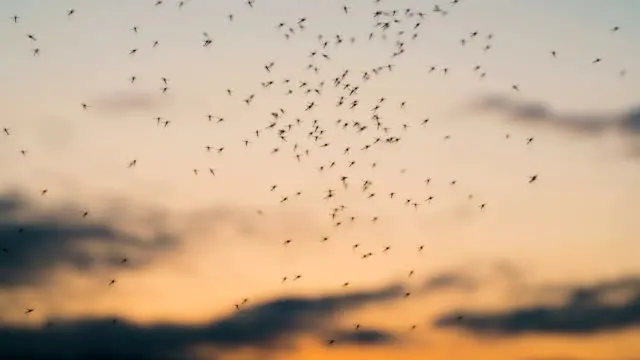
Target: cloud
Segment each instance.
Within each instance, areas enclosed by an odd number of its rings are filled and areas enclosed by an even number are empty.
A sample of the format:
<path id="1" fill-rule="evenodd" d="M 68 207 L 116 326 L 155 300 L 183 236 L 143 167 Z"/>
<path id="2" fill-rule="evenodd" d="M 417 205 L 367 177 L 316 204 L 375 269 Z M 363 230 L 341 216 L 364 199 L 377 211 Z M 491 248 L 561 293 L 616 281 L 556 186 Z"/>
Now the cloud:
<path id="1" fill-rule="evenodd" d="M 587 135 L 596 135 L 611 131 L 617 131 L 628 136 L 640 136 L 640 106 L 616 113 L 597 112 L 589 111 L 582 113 L 565 113 L 557 112 L 542 102 L 523 102 L 504 96 L 492 95 L 483 98 L 474 104 L 473 110 L 489 111 L 501 113 L 516 121 L 533 124 L 544 124 L 564 130 Z"/>
<path id="2" fill-rule="evenodd" d="M 628 113 L 626 117 L 624 117 L 621 123 L 621 127 L 624 131 L 638 135 L 640 135 L 640 105 Z"/>
<path id="3" fill-rule="evenodd" d="M 503 280 L 509 285 L 513 285 L 521 282 L 523 275 L 521 269 L 517 266 L 506 260 L 497 260 L 495 261 L 471 264 L 458 268 L 438 273 L 426 279 L 422 284 L 421 291 L 427 293 L 431 293 L 439 291 L 459 290 L 465 292 L 473 292 L 479 289 L 487 280 Z"/>
<path id="4" fill-rule="evenodd" d="M 160 108 L 165 103 L 166 99 L 160 99 L 160 95 L 154 95 L 147 93 L 127 91 L 125 92 L 120 92 L 103 95 L 94 100 L 92 106 L 97 110 L 104 113 L 121 115 L 127 113 L 143 113 Z"/>
<path id="5" fill-rule="evenodd" d="M 326 338 L 335 340 L 336 345 L 370 345 L 368 346 L 377 345 L 385 345 L 392 344 L 398 341 L 397 337 L 390 332 L 382 330 L 368 329 L 362 330 L 345 330 L 335 331 L 326 336 Z"/>
<path id="6" fill-rule="evenodd" d="M 96 220 L 92 217 L 82 218 L 82 211 L 73 212 L 72 217 L 65 208 L 58 208 L 52 211 L 42 210 L 18 194 L 0 194 L 0 271 L 0 288 L 29 284 L 35 284 L 41 281 L 46 281 L 46 275 L 60 267 L 66 267 L 81 271 L 86 271 L 97 268 L 108 268 L 119 266 L 122 258 L 135 256 L 135 260 L 128 264 L 128 268 L 144 265 L 159 253 L 174 248 L 177 240 L 168 231 L 153 229 L 154 234 L 148 238 L 134 235 L 119 229 L 115 224 L 108 220 Z"/>
<path id="7" fill-rule="evenodd" d="M 321 337 L 333 323 L 339 314 L 365 306 L 401 298 L 404 290 L 399 286 L 390 286 L 373 290 L 318 297 L 302 297 L 282 298 L 256 305 L 204 325 L 180 325 L 162 324 L 146 326 L 120 321 L 113 323 L 111 319 L 55 320 L 52 326 L 37 329 L 6 327 L 0 326 L 0 358 L 43 359 L 183 359 L 190 355 L 194 347 L 207 345 L 223 351 L 250 348 L 265 350 L 276 350 L 287 344 L 291 344 L 297 336 L 306 335 Z M 370 331 L 358 336 L 340 332 L 341 340 L 354 344 L 366 345 L 379 344 L 389 340 L 391 336 L 382 332 Z"/>
<path id="8" fill-rule="evenodd" d="M 439 327 L 455 327 L 470 331 L 477 334 L 486 334 L 504 336 L 530 333 L 553 334 L 572 334 L 576 335 L 618 330 L 640 326 L 640 277 L 626 277 L 589 286 L 570 287 L 566 291 L 568 295 L 560 305 L 541 305 L 525 307 L 501 312 L 489 312 L 455 311 L 438 318 L 435 324 Z"/>
<path id="9" fill-rule="evenodd" d="M 473 278 L 465 273 L 448 272 L 436 275 L 426 280 L 423 285 L 422 290 L 427 292 L 431 291 L 450 290 L 457 290 L 472 291 L 477 288 L 477 279 Z"/>
<path id="10" fill-rule="evenodd" d="M 20 203 L 15 194 L 4 196 L 0 196 L 0 214 L 6 216 L 14 214 L 16 210 L 20 207 Z"/>

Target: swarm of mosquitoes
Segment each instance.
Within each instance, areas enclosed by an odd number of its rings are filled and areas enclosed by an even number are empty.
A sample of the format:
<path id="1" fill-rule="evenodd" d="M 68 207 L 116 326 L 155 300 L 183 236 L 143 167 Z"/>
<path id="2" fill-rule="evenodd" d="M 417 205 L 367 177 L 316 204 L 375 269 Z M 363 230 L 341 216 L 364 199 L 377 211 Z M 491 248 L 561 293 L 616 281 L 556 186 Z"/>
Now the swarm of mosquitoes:
<path id="1" fill-rule="evenodd" d="M 357 46 L 360 41 L 369 42 L 395 40 L 395 49 L 389 54 L 392 61 L 404 55 L 409 47 L 420 36 L 421 26 L 428 15 L 446 17 L 462 0 L 453 0 L 446 6 L 435 5 L 431 10 L 421 11 L 413 8 L 399 9 L 382 9 L 380 0 L 373 0 L 375 10 L 372 15 L 372 31 L 362 39 L 338 34 L 319 34 L 308 56 L 307 70 L 314 75 L 320 74 L 324 62 L 332 61 L 331 52 L 345 46 Z M 311 101 L 302 101 L 301 108 L 311 115 L 321 99 L 335 103 L 335 107 L 350 110 L 363 106 L 367 101 L 359 97 L 359 91 L 370 83 L 377 75 L 393 73 L 395 65 L 391 62 L 362 71 L 358 76 L 356 70 L 348 69 L 328 77 L 313 77 L 320 80 L 302 80 L 296 84 L 286 77 L 278 81 L 269 79 L 260 82 L 260 88 L 269 90 L 280 85 L 285 88 L 285 95 L 296 95 L 313 96 Z M 350 120 L 338 119 L 332 123 L 334 128 L 345 131 L 352 131 L 362 138 L 371 134 L 369 143 L 359 148 L 354 144 L 346 144 L 342 150 L 343 159 L 331 159 L 317 168 L 320 173 L 342 166 L 344 173 L 336 178 L 344 191 L 352 190 L 350 171 L 357 163 L 349 157 L 356 151 L 364 152 L 376 146 L 391 145 L 401 142 L 401 137 L 391 135 L 393 128 L 408 131 L 411 127 L 410 123 L 395 124 L 384 122 L 380 110 L 386 106 L 407 107 L 407 101 L 400 101 L 397 105 L 389 104 L 386 96 L 370 102 L 371 114 L 370 119 Z M 237 140 L 240 147 L 248 147 L 265 136 L 276 136 L 283 146 L 271 149 L 271 154 L 281 154 L 288 151 L 297 162 L 303 162 L 312 151 L 317 152 L 334 145 L 328 140 L 329 126 L 318 119 L 311 120 L 307 136 L 312 142 L 314 148 L 305 148 L 297 142 L 290 146 L 293 136 L 292 129 L 309 124 L 308 120 L 297 118 L 283 124 L 287 114 L 287 109 L 279 108 L 264 116 L 271 120 L 267 126 L 248 131 L 245 138 Z M 304 16 L 291 21 L 283 21 L 276 24 L 273 29 L 282 35 L 282 41 L 287 41 L 305 32 L 309 19 Z M 459 46 L 466 47 L 473 43 L 479 43 L 483 51 L 491 51 L 495 34 L 475 30 L 459 40 Z M 399 201 L 417 210 L 423 204 L 427 206 L 437 199 L 431 195 L 423 199 L 414 198 L 398 199 L 396 191 L 390 190 L 384 195 L 388 200 Z M 356 222 L 356 216 L 342 217 L 346 205 L 337 205 L 328 213 L 335 227 L 340 227 L 345 221 Z M 355 191 L 361 192 L 364 197 L 372 199 L 379 193 L 372 190 L 373 180 L 365 179 Z M 249 107 L 258 95 L 254 93 L 238 99 L 233 88 L 225 88 L 224 93 Z M 443 77 L 451 73 L 451 68 L 445 65 L 427 65 L 424 70 L 425 74 L 438 73 Z M 24 38 L 34 45 L 31 51 L 34 57 L 42 56 L 37 34 L 27 33 Z M 200 169 L 189 169 L 194 176 L 217 176 L 216 168 Z M 153 117 L 156 128 L 168 129 L 172 121 L 161 116 Z M 201 47 L 210 48 L 215 40 L 206 32 L 202 32 Z M 275 61 L 266 60 L 263 68 L 266 76 L 270 76 L 277 65 Z M 285 204 L 295 197 L 301 196 L 302 192 L 298 191 L 288 195 L 281 195 L 279 202 Z M 488 76 L 481 64 L 470 69 L 481 79 Z M 226 118 L 206 113 L 204 117 L 208 122 L 222 123 Z M 161 77 L 160 93 L 166 93 L 170 90 L 168 77 Z M 332 86 L 340 94 L 334 99 L 326 99 L 325 89 Z M 322 198 L 326 200 L 336 198 L 340 192 L 335 189 L 328 189 Z M 204 145 L 204 151 L 222 154 L 226 148 Z M 302 280 L 301 274 L 281 277 L 280 283 Z M 338 10 L 345 16 L 352 16 L 353 10 L 347 3 Z M 415 128 L 428 127 L 431 119 L 426 116 L 417 122 Z M 522 181 L 533 185 L 538 179 L 538 174 L 533 172 Z M 233 305 L 238 312 L 250 302 L 248 297 Z M 18 132 L 14 133 L 11 128 L 3 127 L 1 134 L 5 136 L 21 136 Z M 246 0 L 246 11 L 257 11 L 255 0 Z M 76 9 L 70 9 L 65 12 L 69 19 L 80 15 Z M 534 136 L 521 140 L 524 147 L 534 144 Z M 279 190 L 277 183 L 265 186 L 265 191 L 272 192 Z M 91 111 L 91 105 L 80 101 L 79 106 L 82 111 Z M 138 159 L 131 159 L 125 166 L 132 168 L 139 166 Z M 21 24 L 21 17 L 15 14 L 10 20 L 17 26 Z M 549 50 L 548 56 L 555 59 L 561 55 L 557 50 Z M 488 204 L 481 201 L 477 205 L 478 211 L 486 211 Z M 511 84 L 509 91 L 520 92 L 521 88 L 519 84 Z M 457 179 L 441 179 L 451 186 L 457 186 Z M 3 256 L 11 256 L 11 248 L 1 248 Z M 234 14 L 228 14 L 225 20 L 232 24 L 236 18 Z M 359 255 L 364 259 L 374 256 L 374 252 L 365 252 Z M 128 51 L 129 56 L 137 56 L 139 48 L 133 48 Z M 601 64 L 604 58 L 596 57 L 591 61 L 593 65 Z M 131 33 L 138 34 L 140 28 L 136 24 L 130 28 Z M 151 49 L 161 46 L 158 39 L 149 44 Z M 283 247 L 290 246 L 295 240 L 287 239 L 282 242 Z M 152 6 L 167 6 L 163 0 L 156 0 Z M 379 253 L 383 254 L 392 250 L 392 246 L 385 246 Z M 105 286 L 116 286 L 117 280 L 111 278 Z M 179 1 L 176 8 L 182 9 L 189 2 Z M 132 85 L 136 83 L 137 77 L 133 75 L 127 78 Z M 320 236 L 318 242 L 330 241 L 330 236 Z M 126 257 L 121 259 L 120 264 L 125 267 L 130 260 Z M 50 189 L 40 189 L 40 196 L 46 196 Z M 422 253 L 426 246 L 420 244 L 415 251 Z M 79 216 L 86 219 L 89 215 L 89 211 L 83 211 Z M 28 156 L 28 149 L 20 149 L 21 156 Z M 35 308 L 27 308 L 24 314 L 28 315 L 34 312 Z M 620 31 L 619 25 L 608 30 L 612 33 Z M 423 182 L 427 187 L 433 180 L 427 177 Z M 368 221 L 375 223 L 380 219 L 375 215 Z M 327 339 L 328 346 L 336 343 L 336 339 Z M 451 140 L 452 134 L 443 136 L 444 141 Z M 361 244 L 350 245 L 353 250 L 359 249 Z M 619 76 L 626 76 L 626 70 L 619 70 Z M 503 140 L 511 140 L 511 135 L 506 133 Z M 474 202 L 474 194 L 468 194 L 468 199 Z M 342 287 L 350 287 L 350 282 L 343 282 Z M 414 276 L 414 270 L 409 270 L 408 277 Z M 355 324 L 354 329 L 359 330 L 362 324 Z M 375 169 L 377 161 L 368 165 Z M 29 229 L 19 228 L 20 234 Z M 265 213 L 261 210 L 257 210 L 258 216 Z M 417 328 L 415 324 L 410 326 L 411 331 Z M 408 298 L 412 293 L 408 292 L 403 295 Z M 457 320 L 464 321 L 461 315 Z"/>

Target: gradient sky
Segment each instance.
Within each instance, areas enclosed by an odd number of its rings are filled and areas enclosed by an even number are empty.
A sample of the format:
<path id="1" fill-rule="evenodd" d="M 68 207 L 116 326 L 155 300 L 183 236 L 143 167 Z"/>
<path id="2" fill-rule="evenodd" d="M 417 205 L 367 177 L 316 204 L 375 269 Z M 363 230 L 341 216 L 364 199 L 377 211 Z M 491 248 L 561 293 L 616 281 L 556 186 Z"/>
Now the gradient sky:
<path id="1" fill-rule="evenodd" d="M 123 0 L 0 1 L 0 129 L 11 129 L 0 138 L 0 358 L 61 359 L 257 359 L 453 359 L 637 359 L 640 318 L 640 224 L 640 67 L 640 3 L 636 1 L 548 0 L 434 2 L 409 0 L 353 1 L 256 0 L 252 9 L 243 1 L 179 1 Z M 386 33 L 374 26 L 373 12 L 398 9 L 397 20 Z M 361 87 L 355 96 L 333 85 L 333 80 L 348 68 L 345 83 Z M 387 98 L 377 113 L 388 133 L 376 129 L 371 110 L 381 96 Z M 368 126 L 362 133 L 335 125 L 338 119 Z M 316 89 L 324 81 L 321 95 L 306 94 L 297 86 L 304 81 Z M 315 119 L 324 133 L 317 142 L 308 135 Z M 287 110 L 274 129 L 265 130 L 279 109 Z M 396 41 L 404 41 L 405 54 L 392 58 Z M 275 131 L 293 123 L 283 143 Z M 346 208 L 332 221 L 331 210 L 341 204 Z M 171 121 L 169 127 L 156 126 L 156 116 Z M 395 68 L 374 74 L 371 69 L 389 64 Z M 202 47 L 205 31 L 213 41 L 210 47 Z M 317 36 L 321 34 L 331 42 L 324 50 Z M 366 179 L 374 183 L 365 193 L 359 188 Z M 295 24 L 300 17 L 307 17 L 304 31 Z M 389 135 L 402 138 L 398 143 L 384 143 Z M 420 204 L 417 209 L 404 205 L 407 198 Z M 296 30 L 287 41 L 283 35 L 290 26 Z M 342 108 L 334 106 L 341 95 L 347 97 Z M 377 136 L 384 140 L 364 152 Z M 304 111 L 309 101 L 317 103 L 313 111 Z M 335 190 L 334 198 L 324 199 L 327 189 Z M 275 83 L 267 90 L 259 84 L 271 80 Z M 162 78 L 167 78 L 169 90 L 164 95 Z M 432 11 L 437 3 L 448 15 Z M 250 107 L 242 100 L 255 93 Z M 206 120 L 209 113 L 225 122 Z M 339 178 L 349 176 L 346 190 Z M 204 147 L 225 148 L 221 154 Z M 275 62 L 270 74 L 263 66 Z M 354 98 L 360 105 L 347 110 Z M 345 39 L 336 46 L 336 33 Z"/>

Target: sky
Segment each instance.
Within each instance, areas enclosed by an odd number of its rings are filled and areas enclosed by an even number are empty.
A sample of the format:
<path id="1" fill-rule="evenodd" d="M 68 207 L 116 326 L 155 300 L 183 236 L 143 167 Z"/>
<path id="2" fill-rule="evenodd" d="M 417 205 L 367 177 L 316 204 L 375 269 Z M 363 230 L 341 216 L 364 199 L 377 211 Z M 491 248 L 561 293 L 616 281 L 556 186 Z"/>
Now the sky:
<path id="1" fill-rule="evenodd" d="M 287 0 L 223 1 L 125 0 L 0 1 L 0 358 L 49 359 L 394 359 L 603 360 L 638 360 L 640 313 L 640 224 L 640 67 L 640 3 L 635 1 L 553 0 L 429 1 L 403 0 L 301 1 Z"/>

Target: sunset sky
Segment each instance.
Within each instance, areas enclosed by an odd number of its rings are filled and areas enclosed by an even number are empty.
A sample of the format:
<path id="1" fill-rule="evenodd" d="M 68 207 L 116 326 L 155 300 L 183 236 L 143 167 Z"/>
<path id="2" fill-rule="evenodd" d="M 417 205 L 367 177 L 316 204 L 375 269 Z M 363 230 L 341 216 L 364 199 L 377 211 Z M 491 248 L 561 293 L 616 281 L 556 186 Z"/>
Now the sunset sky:
<path id="1" fill-rule="evenodd" d="M 640 2 L 632 0 L 462 0 L 458 2 L 403 0 L 255 0 L 250 8 L 245 1 L 167 0 L 156 6 L 156 0 L 0 0 L 0 344 L 0 359 L 345 359 L 640 360 L 640 112 Z M 377 21 L 391 23 L 387 31 L 375 26 Z M 401 41 L 405 52 L 392 58 Z M 336 88 L 333 80 L 349 70 Z"/>

